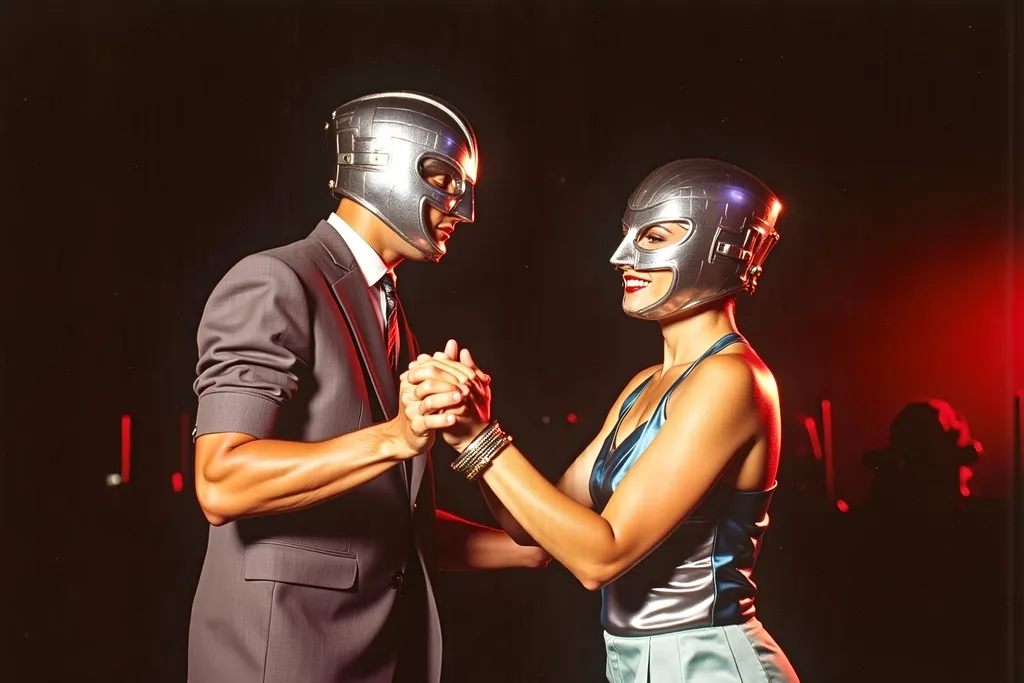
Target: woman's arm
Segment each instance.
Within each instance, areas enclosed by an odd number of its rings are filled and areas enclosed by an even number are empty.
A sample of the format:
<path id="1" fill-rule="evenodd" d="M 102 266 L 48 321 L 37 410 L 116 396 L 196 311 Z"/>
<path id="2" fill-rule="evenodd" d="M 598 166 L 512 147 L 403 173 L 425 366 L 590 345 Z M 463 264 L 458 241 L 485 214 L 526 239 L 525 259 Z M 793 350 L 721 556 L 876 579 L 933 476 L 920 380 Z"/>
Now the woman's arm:
<path id="1" fill-rule="evenodd" d="M 555 487 L 559 492 L 579 504 L 589 509 L 593 508 L 589 487 L 589 481 L 594 464 L 606 439 L 617 423 L 622 404 L 631 392 L 654 372 L 654 368 L 649 368 L 636 375 L 619 395 L 609 412 L 599 432 L 579 456 L 572 462 Z M 500 526 L 519 544 L 534 546 L 538 544 L 508 510 L 499 497 L 494 494 L 484 478 L 480 480 L 480 488 L 489 509 Z"/>
<path id="2" fill-rule="evenodd" d="M 590 590 L 599 589 L 632 567 L 662 542 L 699 504 L 738 452 L 757 438 L 765 411 L 771 409 L 771 397 L 761 396 L 755 372 L 744 359 L 734 355 L 708 357 L 670 397 L 667 419 L 658 434 L 623 479 L 602 514 L 598 514 L 549 483 L 513 445 L 505 448 L 482 477 L 487 485 L 527 534 L 574 574 Z"/>
<path id="3" fill-rule="evenodd" d="M 616 398 L 597 435 L 563 473 L 556 486 L 561 494 L 588 508 L 593 508 L 594 504 L 590 497 L 590 475 L 605 440 L 618 421 L 618 414 L 622 409 L 624 400 L 654 372 L 656 368 L 649 368 L 636 375 Z M 498 523 L 516 543 L 522 546 L 537 546 L 538 544 L 508 510 L 484 480 L 480 478 L 480 491 L 488 509 Z M 434 381 L 460 382 L 466 371 L 456 379 L 443 371 L 458 373 L 451 356 L 445 357 L 438 353 L 431 358 L 437 362 L 433 369 L 425 368 L 415 377 L 421 387 L 427 382 Z M 426 397 L 428 388 L 418 389 L 416 395 Z M 464 350 L 462 358 L 472 364 L 472 357 Z M 430 357 L 420 355 L 421 361 Z"/>

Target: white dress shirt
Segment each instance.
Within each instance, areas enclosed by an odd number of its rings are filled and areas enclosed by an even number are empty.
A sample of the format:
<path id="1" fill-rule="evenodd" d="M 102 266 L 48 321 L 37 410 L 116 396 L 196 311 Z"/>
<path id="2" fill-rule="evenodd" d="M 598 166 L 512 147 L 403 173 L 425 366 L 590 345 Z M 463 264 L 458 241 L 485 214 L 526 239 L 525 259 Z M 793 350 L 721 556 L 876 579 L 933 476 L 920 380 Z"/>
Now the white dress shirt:
<path id="1" fill-rule="evenodd" d="M 337 214 L 332 212 L 327 218 L 327 222 L 331 224 L 343 239 L 352 253 L 357 265 L 363 276 L 367 286 L 368 297 L 377 304 L 373 307 L 377 314 L 380 330 L 383 337 L 386 313 L 386 301 L 383 289 L 380 285 L 380 281 L 388 272 L 387 268 L 381 258 L 367 242 L 341 218 Z"/>

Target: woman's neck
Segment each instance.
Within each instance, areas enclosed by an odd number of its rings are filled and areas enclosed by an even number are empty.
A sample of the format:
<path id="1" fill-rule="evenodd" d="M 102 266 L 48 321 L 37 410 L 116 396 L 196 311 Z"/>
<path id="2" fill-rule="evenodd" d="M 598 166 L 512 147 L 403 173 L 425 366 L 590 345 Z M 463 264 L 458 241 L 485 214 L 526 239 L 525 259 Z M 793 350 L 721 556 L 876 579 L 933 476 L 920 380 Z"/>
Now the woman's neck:
<path id="1" fill-rule="evenodd" d="M 730 332 L 738 332 L 735 321 L 734 308 L 734 301 L 730 299 L 723 302 L 713 302 L 710 306 L 701 308 L 687 315 L 668 319 L 661 322 L 664 348 L 663 374 L 672 366 L 688 364 L 693 362 L 719 339 Z"/>

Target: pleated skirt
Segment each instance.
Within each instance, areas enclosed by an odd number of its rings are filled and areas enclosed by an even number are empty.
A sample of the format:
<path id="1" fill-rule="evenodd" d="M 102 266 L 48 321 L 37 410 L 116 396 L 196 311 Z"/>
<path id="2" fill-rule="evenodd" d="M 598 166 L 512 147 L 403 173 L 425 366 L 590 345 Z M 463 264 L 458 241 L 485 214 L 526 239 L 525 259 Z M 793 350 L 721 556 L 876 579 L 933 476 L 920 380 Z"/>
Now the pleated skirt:
<path id="1" fill-rule="evenodd" d="M 605 633 L 606 655 L 606 675 L 609 683 L 798 683 L 798 678 L 786 656 L 758 620 L 752 619 L 741 624 L 692 629 L 650 637 L 621 637 Z"/>

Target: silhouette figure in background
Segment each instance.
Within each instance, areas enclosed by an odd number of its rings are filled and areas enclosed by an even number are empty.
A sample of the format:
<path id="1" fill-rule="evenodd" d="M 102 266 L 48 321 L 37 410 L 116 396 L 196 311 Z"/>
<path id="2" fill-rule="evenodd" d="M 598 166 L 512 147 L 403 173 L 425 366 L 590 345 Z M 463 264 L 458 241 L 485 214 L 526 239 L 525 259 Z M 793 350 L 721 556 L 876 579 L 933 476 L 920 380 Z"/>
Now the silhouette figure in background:
<path id="1" fill-rule="evenodd" d="M 999 601 L 1006 582 L 1006 563 L 1001 554 L 1005 534 L 998 524 L 980 514 L 970 500 L 967 482 L 982 451 L 981 443 L 972 438 L 965 416 L 944 400 L 922 399 L 905 405 L 891 423 L 889 446 L 866 453 L 861 462 L 876 472 L 870 498 L 856 514 L 856 527 L 847 561 L 851 580 L 845 608 L 855 640 L 849 648 L 856 653 L 849 680 L 860 680 L 857 675 L 870 672 L 872 681 L 994 681 L 999 679 L 1006 656 L 1000 634 L 1005 620 Z"/>
<path id="2" fill-rule="evenodd" d="M 940 509 L 962 509 L 965 498 L 970 495 L 969 483 L 974 466 L 983 450 L 980 443 L 971 437 L 967 419 L 948 402 L 936 399 L 923 399 L 906 404 L 890 425 L 890 446 L 866 453 L 862 463 L 876 472 L 870 503 L 884 507 L 909 507 L 911 512 L 933 513 Z"/>

